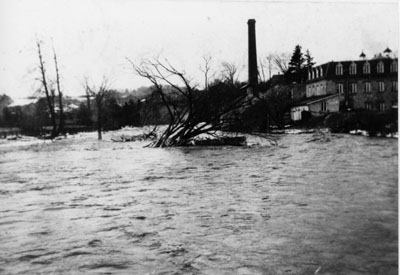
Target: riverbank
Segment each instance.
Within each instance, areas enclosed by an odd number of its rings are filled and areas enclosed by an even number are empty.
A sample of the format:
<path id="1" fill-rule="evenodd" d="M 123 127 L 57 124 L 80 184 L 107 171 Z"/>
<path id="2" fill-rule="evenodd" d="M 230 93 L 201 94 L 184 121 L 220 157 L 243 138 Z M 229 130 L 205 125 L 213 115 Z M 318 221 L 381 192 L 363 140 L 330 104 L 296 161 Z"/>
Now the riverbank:
<path id="1" fill-rule="evenodd" d="M 380 113 L 363 110 L 333 113 L 318 117 L 312 117 L 303 121 L 295 122 L 291 127 L 295 128 L 308 129 L 312 130 L 313 129 L 326 128 L 333 133 L 342 133 L 368 136 L 389 137 L 398 137 L 398 117 L 397 108 L 388 112 Z"/>

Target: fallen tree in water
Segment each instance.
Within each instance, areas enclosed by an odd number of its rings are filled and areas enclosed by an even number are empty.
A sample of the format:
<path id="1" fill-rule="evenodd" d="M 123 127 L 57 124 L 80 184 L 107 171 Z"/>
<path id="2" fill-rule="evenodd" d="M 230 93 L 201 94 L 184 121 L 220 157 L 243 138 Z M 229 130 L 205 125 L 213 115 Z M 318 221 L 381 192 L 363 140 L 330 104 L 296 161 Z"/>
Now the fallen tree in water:
<path id="1" fill-rule="evenodd" d="M 162 62 L 158 59 L 153 60 L 144 60 L 138 65 L 129 60 L 135 72 L 139 75 L 149 80 L 153 85 L 154 90 L 165 107 L 169 120 L 169 124 L 157 137 L 150 145 L 152 147 L 163 147 L 199 145 L 241 145 L 245 144 L 245 137 L 229 138 L 217 134 L 228 129 L 234 123 L 238 113 L 252 104 L 253 98 L 248 96 L 245 91 L 236 86 L 232 85 L 231 89 L 227 95 L 221 96 L 218 91 L 210 92 L 213 90 L 207 86 L 205 90 L 199 90 L 196 85 L 192 85 L 185 73 L 178 70 L 166 60 Z M 198 138 L 203 135 L 210 137 L 205 139 Z"/>

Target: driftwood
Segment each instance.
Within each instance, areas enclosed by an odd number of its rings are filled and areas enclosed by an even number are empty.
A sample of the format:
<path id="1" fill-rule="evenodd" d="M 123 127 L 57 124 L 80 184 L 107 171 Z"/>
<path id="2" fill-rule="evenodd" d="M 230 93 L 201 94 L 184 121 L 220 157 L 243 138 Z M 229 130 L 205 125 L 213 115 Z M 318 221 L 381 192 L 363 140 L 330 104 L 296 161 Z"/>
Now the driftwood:
<path id="1" fill-rule="evenodd" d="M 246 146 L 247 144 L 246 137 L 242 136 L 238 136 L 240 137 L 229 137 L 211 138 L 195 140 L 192 143 L 192 145 L 197 146 Z"/>
<path id="2" fill-rule="evenodd" d="M 320 131 L 318 131 L 314 134 L 313 134 L 311 139 L 306 141 L 307 143 L 314 142 L 318 142 L 323 143 L 332 141 L 331 140 L 330 135 L 328 135 Z"/>
<path id="3" fill-rule="evenodd" d="M 128 142 L 141 141 L 152 140 L 156 139 L 157 136 L 153 133 L 148 133 L 150 134 L 132 135 L 127 135 L 123 134 L 119 136 L 115 136 L 111 138 L 112 141 L 117 142 Z"/>

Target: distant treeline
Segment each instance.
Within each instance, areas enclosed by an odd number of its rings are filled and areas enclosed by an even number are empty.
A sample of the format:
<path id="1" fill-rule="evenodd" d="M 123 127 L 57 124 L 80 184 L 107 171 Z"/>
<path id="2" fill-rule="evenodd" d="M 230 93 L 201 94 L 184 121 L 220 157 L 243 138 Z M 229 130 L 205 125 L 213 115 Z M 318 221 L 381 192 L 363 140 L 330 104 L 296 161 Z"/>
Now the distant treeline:
<path id="1" fill-rule="evenodd" d="M 131 126 L 138 127 L 146 125 L 166 124 L 169 123 L 167 114 L 168 110 L 162 101 L 159 94 L 154 91 L 154 87 L 148 87 L 133 91 L 118 91 L 114 90 L 108 93 L 103 101 L 102 114 L 102 130 L 112 130 L 127 126 Z M 17 127 L 21 129 L 24 134 L 40 136 L 39 135 L 49 134 L 51 127 L 51 120 L 46 97 L 38 98 L 36 102 L 21 106 L 9 106 L 12 102 L 11 98 L 4 94 L 0 98 L 0 127 Z M 97 110 L 93 98 L 87 97 L 83 97 L 78 99 L 64 96 L 63 101 L 64 110 L 63 115 L 65 123 L 65 132 L 91 131 L 95 129 L 96 123 Z M 243 83 L 226 83 L 222 81 L 215 81 L 209 86 L 210 96 L 205 107 L 208 110 L 207 115 L 212 116 L 216 111 L 236 98 L 246 93 L 246 90 L 242 89 Z M 262 106 L 257 106 L 238 114 L 232 121 L 232 129 L 237 130 L 241 129 L 246 131 L 250 128 L 260 128 L 265 126 L 265 108 Z M 167 91 L 166 95 L 170 98 L 170 101 L 179 106 L 180 96 L 172 87 L 167 87 Z M 55 106 L 56 116 L 58 120 L 60 114 L 59 107 L 56 102 Z M 198 94 L 203 93 L 199 89 Z"/>
<path id="2" fill-rule="evenodd" d="M 148 107 L 146 103 L 151 99 L 151 88 L 142 89 L 142 87 L 139 95 L 144 98 L 140 98 L 131 92 L 123 92 L 113 91 L 108 94 L 104 101 L 103 112 L 104 122 L 103 129 L 108 130 L 120 128 L 126 126 L 140 126 L 146 124 L 146 114 Z M 51 121 L 46 98 L 39 98 L 33 103 L 21 106 L 8 106 L 12 103 L 12 99 L 6 95 L 0 95 L 0 127 L 17 127 L 22 129 L 24 133 L 32 135 L 39 135 L 46 134 L 51 125 Z M 63 107 L 64 107 L 63 117 L 65 122 L 65 132 L 71 132 L 92 130 L 95 126 L 96 114 L 97 111 L 92 98 L 78 98 L 64 97 Z M 56 103 L 55 109 L 57 118 L 60 116 L 59 107 Z"/>

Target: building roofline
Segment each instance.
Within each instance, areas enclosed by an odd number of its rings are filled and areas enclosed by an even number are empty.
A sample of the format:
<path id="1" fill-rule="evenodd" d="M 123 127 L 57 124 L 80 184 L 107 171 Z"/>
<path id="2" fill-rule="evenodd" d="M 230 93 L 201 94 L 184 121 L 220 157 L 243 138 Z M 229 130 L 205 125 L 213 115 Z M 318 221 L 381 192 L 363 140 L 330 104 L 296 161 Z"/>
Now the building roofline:
<path id="1" fill-rule="evenodd" d="M 292 106 L 292 107 L 296 107 L 306 105 L 312 104 L 316 102 L 317 102 L 331 98 L 338 96 L 340 95 L 337 92 L 336 94 L 332 94 L 328 95 L 320 96 L 309 98 L 300 102 L 299 102 Z"/>
<path id="2" fill-rule="evenodd" d="M 393 58 L 389 57 L 381 56 L 383 57 L 367 59 L 349 60 L 340 60 L 336 61 L 334 60 L 323 63 L 318 65 L 315 65 L 311 68 L 314 68 L 322 66 L 333 63 L 348 63 L 355 62 L 353 63 L 362 62 L 367 62 L 379 60 L 398 60 L 398 57 Z"/>

